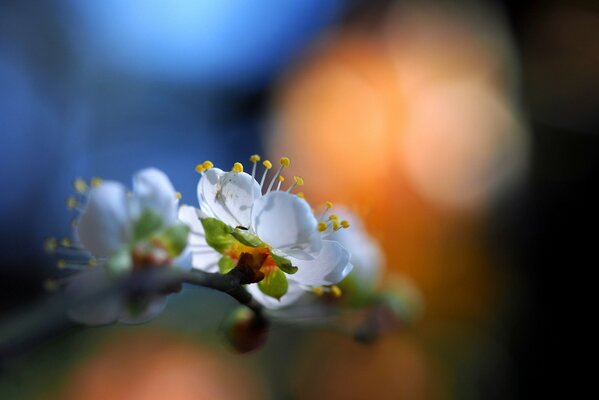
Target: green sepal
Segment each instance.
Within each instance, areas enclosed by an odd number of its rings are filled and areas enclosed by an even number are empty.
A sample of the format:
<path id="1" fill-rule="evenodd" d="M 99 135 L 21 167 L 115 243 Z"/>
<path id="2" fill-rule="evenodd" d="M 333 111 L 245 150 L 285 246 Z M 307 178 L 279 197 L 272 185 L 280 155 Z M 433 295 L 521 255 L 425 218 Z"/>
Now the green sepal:
<path id="1" fill-rule="evenodd" d="M 297 272 L 298 268 L 292 265 L 291 261 L 284 257 L 274 254 L 271 250 L 270 254 L 279 269 L 288 274 L 294 274 Z"/>
<path id="2" fill-rule="evenodd" d="M 116 276 L 121 275 L 128 272 L 132 269 L 133 265 L 130 248 L 124 247 L 118 251 L 111 256 L 107 264 L 108 272 Z"/>
<path id="3" fill-rule="evenodd" d="M 135 222 L 133 228 L 133 240 L 138 241 L 149 237 L 162 228 L 163 222 L 162 217 L 157 214 L 149 209 L 145 209 L 140 216 Z"/>
<path id="4" fill-rule="evenodd" d="M 236 240 L 245 245 L 251 247 L 257 247 L 262 245 L 263 243 L 258 237 L 258 236 L 239 229 L 232 229 L 230 233 Z"/>
<path id="5" fill-rule="evenodd" d="M 258 282 L 258 286 L 261 291 L 265 294 L 278 300 L 287 293 L 288 288 L 288 284 L 287 279 L 284 272 L 278 268 L 274 268 L 265 275 L 264 279 Z"/>
<path id="6" fill-rule="evenodd" d="M 188 236 L 190 229 L 187 225 L 183 224 L 176 224 L 169 227 L 163 231 L 159 233 L 156 237 L 162 244 L 171 257 L 175 257 L 181 254 L 187 245 Z"/>
<path id="7" fill-rule="evenodd" d="M 203 226 L 207 244 L 220 253 L 224 253 L 235 241 L 234 237 L 231 234 L 232 228 L 219 220 L 214 218 L 205 218 L 201 220 Z"/>
<path id="8" fill-rule="evenodd" d="M 218 266 L 221 273 L 221 274 L 225 274 L 229 272 L 235 268 L 236 264 L 233 259 L 232 259 L 228 256 L 224 255 L 226 256 L 221 257 L 218 262 Z"/>

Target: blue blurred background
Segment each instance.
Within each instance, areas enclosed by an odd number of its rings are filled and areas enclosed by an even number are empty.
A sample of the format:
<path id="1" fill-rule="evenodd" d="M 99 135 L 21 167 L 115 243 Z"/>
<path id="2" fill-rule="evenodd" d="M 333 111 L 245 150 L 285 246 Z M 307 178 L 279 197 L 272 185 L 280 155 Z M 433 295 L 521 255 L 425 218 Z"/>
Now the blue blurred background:
<path id="1" fill-rule="evenodd" d="M 238 392 L 218 392 L 227 382 L 226 370 L 236 364 L 235 377 L 248 386 L 247 398 L 313 398 L 318 392 L 330 398 L 359 398 L 367 393 L 377 398 L 526 398 L 550 388 L 546 381 L 560 381 L 568 364 L 555 361 L 572 345 L 556 327 L 555 316 L 572 313 L 563 287 L 577 288 L 587 245 L 570 234 L 592 227 L 589 216 L 596 207 L 599 83 L 599 11 L 593 2 L 465 1 L 456 4 L 358 0 L 244 1 L 140 0 L 0 2 L 0 230 L 0 312 L 15 312 L 45 296 L 44 281 L 60 274 L 42 246 L 45 237 L 70 235 L 72 215 L 64 207 L 75 177 L 114 179 L 127 182 L 140 167 L 155 166 L 167 172 L 186 203 L 195 204 L 196 164 L 208 159 L 224 169 L 251 154 L 290 155 L 307 181 L 308 198 L 323 201 L 331 190 L 335 201 L 361 204 L 368 224 L 387 252 L 390 269 L 406 273 L 421 287 L 428 309 L 424 322 L 413 331 L 365 350 L 330 333 L 312 334 L 282 326 L 262 354 L 240 359 L 225 353 L 214 332 L 233 303 L 209 293 L 185 293 L 156 321 L 142 328 L 104 328 L 52 339 L 51 344 L 1 367 L 0 398 L 53 398 L 145 398 L 131 382 L 148 382 L 169 371 L 214 371 L 212 398 L 242 398 Z M 132 347 L 130 370 L 155 363 L 156 375 L 133 374 L 124 389 L 109 394 L 101 389 L 112 380 L 110 358 Z M 196 375 L 171 388 L 178 398 L 203 398 L 187 386 Z M 332 374 L 331 380 L 310 378 L 314 364 L 320 377 L 346 367 L 349 378 Z M 156 358 L 145 359 L 146 349 L 158 346 L 167 349 Z"/>

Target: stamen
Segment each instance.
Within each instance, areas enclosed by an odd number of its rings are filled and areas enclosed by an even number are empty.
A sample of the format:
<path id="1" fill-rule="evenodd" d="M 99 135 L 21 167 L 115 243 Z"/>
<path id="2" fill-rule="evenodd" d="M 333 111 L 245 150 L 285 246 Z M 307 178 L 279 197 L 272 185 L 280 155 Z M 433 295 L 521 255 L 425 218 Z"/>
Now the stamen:
<path id="1" fill-rule="evenodd" d="M 327 218 L 332 221 L 334 220 L 338 220 L 339 218 L 336 214 L 332 214 Z"/>
<path id="2" fill-rule="evenodd" d="M 52 237 L 48 237 L 44 242 L 44 248 L 46 252 L 51 253 L 55 251 L 57 247 L 58 243 L 56 238 Z"/>
<path id="3" fill-rule="evenodd" d="M 323 221 L 319 222 L 318 221 L 317 227 L 319 232 L 323 232 L 327 230 L 328 226 L 329 225 L 325 222 L 321 222 Z"/>
<path id="4" fill-rule="evenodd" d="M 197 164 L 195 167 L 195 171 L 198 173 L 202 174 L 205 170 L 204 166 L 202 165 L 204 164 Z"/>
<path id="5" fill-rule="evenodd" d="M 290 159 L 286 157 L 282 157 L 280 160 L 280 164 L 281 164 L 275 175 L 271 181 L 268 188 L 267 189 L 266 193 L 270 192 L 273 186 L 275 181 L 277 180 L 281 173 L 283 169 L 289 167 L 290 165 Z"/>
<path id="6" fill-rule="evenodd" d="M 71 247 L 72 243 L 70 239 L 66 237 L 61 240 L 61 244 L 62 246 L 67 248 Z"/>
<path id="7" fill-rule="evenodd" d="M 182 198 L 182 194 L 181 193 L 177 191 L 175 194 L 176 199 L 179 200 Z"/>
<path id="8" fill-rule="evenodd" d="M 334 285 L 330 287 L 331 292 L 333 296 L 337 298 L 341 297 L 342 293 L 342 290 L 336 285 Z"/>
<path id="9" fill-rule="evenodd" d="M 346 220 L 342 220 L 341 223 L 341 227 L 345 229 L 349 228 L 350 226 L 349 222 Z"/>
<path id="10" fill-rule="evenodd" d="M 305 199 L 305 194 L 302 192 L 298 192 L 296 195 L 300 198 L 305 200 L 306 198 Z"/>
<path id="11" fill-rule="evenodd" d="M 44 287 L 46 291 L 51 292 L 55 291 L 57 290 L 59 286 L 58 283 L 56 279 L 47 279 L 44 283 Z"/>
<path id="12" fill-rule="evenodd" d="M 100 177 L 93 177 L 90 182 L 91 186 L 94 188 L 95 188 L 101 185 L 103 181 Z"/>
<path id="13" fill-rule="evenodd" d="M 232 171 L 233 172 L 239 173 L 243 172 L 243 165 L 241 163 L 237 162 L 233 164 Z"/>
<path id="14" fill-rule="evenodd" d="M 75 209 L 77 207 L 78 203 L 77 199 L 73 196 L 71 196 L 67 198 L 65 202 L 68 209 L 71 210 Z"/>
<path id="15" fill-rule="evenodd" d="M 316 287 L 312 289 L 313 293 L 317 295 L 318 296 L 322 296 L 324 293 L 324 289 L 321 287 Z"/>
<path id="16" fill-rule="evenodd" d="M 264 165 L 265 169 L 260 182 L 260 186 L 261 192 L 265 181 L 266 176 L 268 172 L 272 167 L 272 163 L 268 160 L 266 160 L 263 163 L 263 167 Z"/>
<path id="17" fill-rule="evenodd" d="M 257 163 L 258 162 L 260 161 L 260 156 L 257 154 L 255 154 L 250 156 L 250 160 L 253 164 L 251 178 L 252 176 L 251 187 L 251 192 L 252 200 L 254 197 L 254 189 L 255 175 Z"/>
<path id="18" fill-rule="evenodd" d="M 336 231 L 342 228 L 341 227 L 341 226 L 339 221 L 337 220 L 332 220 L 331 223 L 332 221 L 332 226 L 334 231 Z"/>
<path id="19" fill-rule="evenodd" d="M 207 160 L 205 161 L 204 161 L 202 165 L 204 168 L 206 170 L 210 169 L 214 167 L 214 165 L 211 161 Z"/>
<path id="20" fill-rule="evenodd" d="M 73 187 L 77 193 L 83 194 L 87 192 L 88 186 L 86 182 L 82 178 L 78 178 L 73 181 Z"/>
<path id="21" fill-rule="evenodd" d="M 285 180 L 283 176 L 281 174 L 278 179 L 279 181 L 277 185 L 276 191 L 279 191 L 282 183 Z"/>
<path id="22" fill-rule="evenodd" d="M 294 176 L 294 182 L 291 187 L 287 190 L 287 193 L 289 193 L 297 186 L 301 186 L 305 183 L 304 182 L 302 178 L 298 176 Z M 303 193 L 301 193 L 302 195 L 301 197 L 299 193 L 298 192 L 298 196 L 302 198 L 303 198 Z"/>
<path id="23" fill-rule="evenodd" d="M 255 154 L 250 156 L 250 161 L 255 164 L 255 163 L 259 162 L 261 158 L 260 157 L 258 154 Z"/>
<path id="24" fill-rule="evenodd" d="M 328 200 L 325 204 L 325 208 L 324 210 L 318 219 L 319 220 L 325 219 L 324 218 L 325 216 L 328 211 L 333 207 L 333 203 L 329 201 Z"/>

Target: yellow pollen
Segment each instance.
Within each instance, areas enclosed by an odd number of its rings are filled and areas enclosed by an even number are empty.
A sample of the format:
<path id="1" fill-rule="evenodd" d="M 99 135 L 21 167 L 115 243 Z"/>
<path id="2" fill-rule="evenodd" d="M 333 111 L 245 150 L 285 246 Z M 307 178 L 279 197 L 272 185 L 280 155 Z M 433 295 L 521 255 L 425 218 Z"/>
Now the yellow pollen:
<path id="1" fill-rule="evenodd" d="M 199 164 L 195 166 L 195 171 L 198 173 L 203 173 L 205 170 L 205 166 L 204 168 L 203 164 Z"/>
<path id="2" fill-rule="evenodd" d="M 206 170 L 210 169 L 214 167 L 214 165 L 211 161 L 207 160 L 205 161 L 204 161 L 202 165 L 204 168 Z"/>
<path id="3" fill-rule="evenodd" d="M 327 218 L 332 221 L 334 220 L 338 220 L 339 219 L 338 215 L 334 214 L 332 214 Z"/>
<path id="4" fill-rule="evenodd" d="M 324 291 L 322 287 L 316 287 L 312 289 L 313 293 L 314 293 L 318 296 L 322 296 L 324 293 Z"/>
<path id="5" fill-rule="evenodd" d="M 263 163 L 263 165 L 265 168 L 270 169 L 272 168 L 272 164 L 269 160 L 265 160 Z"/>
<path id="6" fill-rule="evenodd" d="M 280 182 L 284 182 L 285 178 L 283 176 L 279 176 L 278 179 Z"/>
<path id="7" fill-rule="evenodd" d="M 57 264 L 57 268 L 59 269 L 63 269 L 66 268 L 66 264 L 67 265 L 65 260 L 61 259 L 62 260 L 58 260 Z"/>
<path id="8" fill-rule="evenodd" d="M 57 242 L 56 238 L 52 237 L 48 237 L 44 242 L 44 247 L 45 251 L 49 253 L 54 251 L 55 250 L 57 246 Z"/>
<path id="9" fill-rule="evenodd" d="M 255 154 L 250 156 L 250 160 L 252 163 L 256 163 L 259 162 L 261 158 L 258 154 Z"/>
<path id="10" fill-rule="evenodd" d="M 319 232 L 323 232 L 327 229 L 327 225 L 326 222 L 319 222 L 317 226 Z"/>
<path id="11" fill-rule="evenodd" d="M 101 185 L 103 181 L 100 177 L 93 177 L 90 183 L 93 188 L 97 187 Z"/>
<path id="12" fill-rule="evenodd" d="M 289 158 L 287 157 L 282 157 L 280 160 L 280 164 L 284 167 L 289 167 L 291 162 Z"/>
<path id="13" fill-rule="evenodd" d="M 68 209 L 73 209 L 77 206 L 78 202 L 76 198 L 72 196 L 66 199 L 66 204 Z"/>
<path id="14" fill-rule="evenodd" d="M 302 192 L 298 192 L 296 195 L 300 198 L 305 200 L 305 194 Z"/>
<path id="15" fill-rule="evenodd" d="M 333 207 L 333 203 L 330 201 L 328 201 L 325 203 L 327 208 L 329 208 L 329 209 Z"/>
<path id="16" fill-rule="evenodd" d="M 88 187 L 87 183 L 82 178 L 78 178 L 74 180 L 73 185 L 74 188 L 77 192 L 82 194 L 86 192 Z"/>
<path id="17" fill-rule="evenodd" d="M 350 225 L 348 221 L 346 220 L 342 220 L 341 222 L 341 226 L 346 229 L 349 228 Z"/>
<path id="18" fill-rule="evenodd" d="M 58 288 L 58 284 L 55 279 L 48 279 L 44 282 L 44 286 L 47 291 L 54 291 Z"/>
<path id="19" fill-rule="evenodd" d="M 66 237 L 61 240 L 61 245 L 64 247 L 70 247 L 72 243 L 70 239 Z"/>
<path id="20" fill-rule="evenodd" d="M 233 164 L 232 170 L 233 172 L 237 172 L 238 173 L 243 172 L 243 165 L 241 163 L 237 162 Z"/>
<path id="21" fill-rule="evenodd" d="M 298 176 L 294 176 L 294 179 L 297 185 L 300 186 L 304 185 L 304 181 L 303 178 L 302 178 Z"/>
<path id="22" fill-rule="evenodd" d="M 176 192 L 175 195 L 176 199 L 180 200 L 182 198 L 182 194 L 180 192 Z"/>
<path id="23" fill-rule="evenodd" d="M 92 258 L 88 261 L 88 265 L 91 267 L 96 267 L 97 265 L 97 260 Z"/>
<path id="24" fill-rule="evenodd" d="M 334 285 L 330 287 L 332 295 L 337 298 L 341 297 L 342 293 L 341 289 L 336 285 Z"/>
<path id="25" fill-rule="evenodd" d="M 332 223 L 333 229 L 336 231 L 340 229 L 341 227 L 341 226 L 338 220 L 333 220 Z"/>

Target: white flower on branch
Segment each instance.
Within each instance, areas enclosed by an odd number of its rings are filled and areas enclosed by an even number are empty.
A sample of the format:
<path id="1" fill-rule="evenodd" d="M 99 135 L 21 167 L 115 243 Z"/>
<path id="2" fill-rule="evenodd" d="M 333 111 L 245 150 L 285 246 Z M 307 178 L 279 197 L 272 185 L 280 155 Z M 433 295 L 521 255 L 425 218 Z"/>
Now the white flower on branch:
<path id="1" fill-rule="evenodd" d="M 235 163 L 230 173 L 214 167 L 210 161 L 195 167 L 202 175 L 198 184 L 199 209 L 183 205 L 179 211 L 179 219 L 190 227 L 190 248 L 193 254 L 192 267 L 205 271 L 226 273 L 242 264 L 251 265 L 257 275 L 255 281 L 246 287 L 254 298 L 268 308 L 284 307 L 294 302 L 308 289 L 324 287 L 329 288 L 343 280 L 353 268 L 348 251 L 336 241 L 328 240 L 333 232 L 349 225 L 346 221 L 333 221 L 325 218 L 331 206 L 330 202 L 318 219 L 309 205 L 302 197 L 290 192 L 297 186 L 303 184 L 302 178 L 295 177 L 294 182 L 285 192 L 281 189 L 283 169 L 289 166 L 290 160 L 283 157 L 278 169 L 267 184 L 266 178 L 273 165 L 267 160 L 263 162 L 265 169 L 260 180 L 256 179 L 256 167 L 260 157 L 255 155 L 250 158 L 253 164 L 252 175 L 245 173 L 240 163 Z"/>

